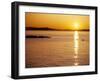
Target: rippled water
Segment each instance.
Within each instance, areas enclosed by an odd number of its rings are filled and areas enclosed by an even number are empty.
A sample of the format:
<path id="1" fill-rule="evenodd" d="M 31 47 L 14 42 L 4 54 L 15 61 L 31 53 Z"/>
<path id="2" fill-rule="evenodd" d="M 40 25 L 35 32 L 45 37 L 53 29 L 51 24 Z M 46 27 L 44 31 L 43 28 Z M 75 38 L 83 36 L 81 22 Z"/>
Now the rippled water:
<path id="1" fill-rule="evenodd" d="M 64 66 L 72 66 L 85 65 L 89 65 L 89 31 L 26 31 L 26 35 L 47 36 L 51 37 L 49 38 L 26 38 L 26 49 L 25 47 L 26 51 L 26 68 L 41 67 L 47 67 Z"/>

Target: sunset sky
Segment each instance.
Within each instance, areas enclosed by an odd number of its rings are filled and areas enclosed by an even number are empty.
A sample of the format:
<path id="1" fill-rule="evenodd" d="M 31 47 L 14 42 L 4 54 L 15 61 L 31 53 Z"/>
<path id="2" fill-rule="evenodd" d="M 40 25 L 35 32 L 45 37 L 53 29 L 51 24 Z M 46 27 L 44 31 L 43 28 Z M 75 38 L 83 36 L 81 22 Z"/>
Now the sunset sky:
<path id="1" fill-rule="evenodd" d="M 57 14 L 43 13 L 36 13 L 26 12 L 25 15 L 25 23 L 26 27 L 33 27 L 38 28 L 45 27 L 57 29 L 61 29 L 76 30 L 88 30 L 90 25 L 89 26 L 90 20 L 90 19 L 88 15 L 76 15 L 72 14 L 74 15 L 68 14 Z"/>

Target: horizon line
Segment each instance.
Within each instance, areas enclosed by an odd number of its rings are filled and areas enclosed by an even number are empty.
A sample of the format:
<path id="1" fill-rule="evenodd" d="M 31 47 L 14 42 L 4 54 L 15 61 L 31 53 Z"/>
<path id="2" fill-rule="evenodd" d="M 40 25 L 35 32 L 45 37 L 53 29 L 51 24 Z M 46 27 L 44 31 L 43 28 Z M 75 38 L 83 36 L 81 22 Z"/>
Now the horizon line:
<path id="1" fill-rule="evenodd" d="M 89 31 L 91 29 L 57 29 L 46 27 L 38 27 L 40 28 L 34 27 L 26 27 L 26 30 L 50 30 L 63 31 L 68 31 L 66 30 L 71 31 Z"/>

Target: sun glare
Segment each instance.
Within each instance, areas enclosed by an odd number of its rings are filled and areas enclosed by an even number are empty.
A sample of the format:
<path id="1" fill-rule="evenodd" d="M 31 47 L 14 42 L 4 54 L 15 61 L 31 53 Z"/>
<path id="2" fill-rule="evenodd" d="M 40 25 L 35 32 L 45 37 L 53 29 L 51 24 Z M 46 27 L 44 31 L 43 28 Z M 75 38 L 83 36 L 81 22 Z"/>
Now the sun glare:
<path id="1" fill-rule="evenodd" d="M 74 23 L 74 28 L 77 29 L 79 28 L 79 23 Z"/>

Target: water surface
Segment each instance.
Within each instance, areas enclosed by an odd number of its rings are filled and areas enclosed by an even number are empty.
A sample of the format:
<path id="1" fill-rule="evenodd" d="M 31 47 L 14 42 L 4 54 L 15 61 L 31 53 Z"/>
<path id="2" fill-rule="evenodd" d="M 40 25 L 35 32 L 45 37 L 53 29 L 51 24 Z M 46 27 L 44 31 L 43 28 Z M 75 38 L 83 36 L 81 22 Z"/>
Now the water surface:
<path id="1" fill-rule="evenodd" d="M 30 30 L 26 31 L 26 35 L 43 36 L 47 36 L 51 38 L 26 38 L 26 43 L 25 41 L 26 49 L 25 47 L 26 53 L 26 61 L 25 59 L 26 63 L 26 68 L 43 67 L 47 67 L 64 66 L 74 66 L 89 65 L 89 31 L 42 31 L 38 30 L 34 31 L 28 31 Z"/>

